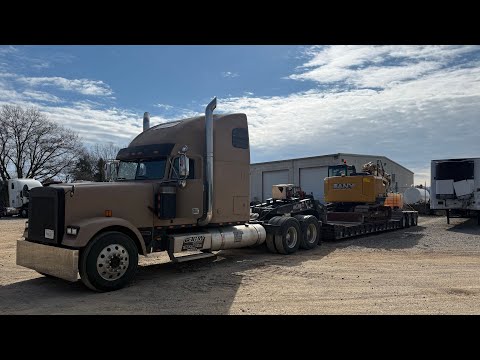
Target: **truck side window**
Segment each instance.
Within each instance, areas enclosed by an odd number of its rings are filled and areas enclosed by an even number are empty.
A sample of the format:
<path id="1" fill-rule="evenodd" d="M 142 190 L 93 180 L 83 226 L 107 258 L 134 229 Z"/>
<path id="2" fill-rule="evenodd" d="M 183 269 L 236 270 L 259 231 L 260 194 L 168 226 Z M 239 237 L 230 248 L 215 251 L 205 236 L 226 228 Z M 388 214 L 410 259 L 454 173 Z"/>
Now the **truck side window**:
<path id="1" fill-rule="evenodd" d="M 248 149 L 249 144 L 248 129 L 244 128 L 236 128 L 232 130 L 232 146 L 238 148 L 244 149 Z"/>
<path id="2" fill-rule="evenodd" d="M 174 170 L 171 173 L 171 179 L 178 179 L 179 158 L 180 157 L 176 157 L 173 162 L 173 166 Z M 193 179 L 195 178 L 194 174 L 195 172 L 194 165 L 195 163 L 193 159 L 189 158 L 189 177 L 188 175 L 187 179 Z"/>

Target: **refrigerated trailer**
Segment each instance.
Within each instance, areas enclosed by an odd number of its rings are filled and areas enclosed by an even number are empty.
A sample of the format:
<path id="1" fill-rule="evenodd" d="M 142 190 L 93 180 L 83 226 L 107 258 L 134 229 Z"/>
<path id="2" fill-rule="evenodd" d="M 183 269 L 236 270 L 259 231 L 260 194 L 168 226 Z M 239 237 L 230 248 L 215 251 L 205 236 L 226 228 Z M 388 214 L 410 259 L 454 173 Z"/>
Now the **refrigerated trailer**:
<path id="1" fill-rule="evenodd" d="M 433 210 L 445 210 L 448 224 L 451 216 L 470 217 L 476 216 L 480 225 L 480 158 L 462 158 L 456 159 L 431 160 L 431 177 L 430 208 Z"/>

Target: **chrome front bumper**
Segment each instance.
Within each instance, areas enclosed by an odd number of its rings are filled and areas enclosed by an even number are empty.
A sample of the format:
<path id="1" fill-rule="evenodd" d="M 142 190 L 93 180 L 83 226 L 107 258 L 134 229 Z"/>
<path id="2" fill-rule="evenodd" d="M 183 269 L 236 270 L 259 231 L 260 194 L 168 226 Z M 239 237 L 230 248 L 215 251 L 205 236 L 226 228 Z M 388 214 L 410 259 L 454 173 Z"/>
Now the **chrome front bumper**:
<path id="1" fill-rule="evenodd" d="M 69 281 L 74 282 L 78 280 L 78 268 L 79 250 L 74 250 L 35 243 L 24 240 L 17 240 L 16 260 L 16 264 L 33 270 Z"/>

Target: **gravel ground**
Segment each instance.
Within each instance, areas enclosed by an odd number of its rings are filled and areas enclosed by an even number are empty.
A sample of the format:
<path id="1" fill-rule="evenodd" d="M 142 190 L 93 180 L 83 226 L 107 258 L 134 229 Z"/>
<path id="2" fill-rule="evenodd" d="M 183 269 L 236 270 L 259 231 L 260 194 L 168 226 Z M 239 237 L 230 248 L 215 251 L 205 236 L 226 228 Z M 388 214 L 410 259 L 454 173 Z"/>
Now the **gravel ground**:
<path id="1" fill-rule="evenodd" d="M 170 263 L 164 253 L 151 258 L 141 258 L 139 270 L 132 284 L 121 290 L 109 293 L 95 293 L 85 288 L 81 282 L 71 283 L 56 279 L 47 278 L 31 270 L 15 266 L 15 241 L 21 236 L 25 219 L 0 219 L 0 314 L 480 314 L 480 229 L 475 220 L 453 219 L 448 226 L 444 217 L 420 217 L 418 227 L 332 243 L 325 243 L 312 251 L 300 251 L 290 256 L 268 254 L 263 248 L 221 251 L 215 260 L 203 260 L 176 265 Z"/>

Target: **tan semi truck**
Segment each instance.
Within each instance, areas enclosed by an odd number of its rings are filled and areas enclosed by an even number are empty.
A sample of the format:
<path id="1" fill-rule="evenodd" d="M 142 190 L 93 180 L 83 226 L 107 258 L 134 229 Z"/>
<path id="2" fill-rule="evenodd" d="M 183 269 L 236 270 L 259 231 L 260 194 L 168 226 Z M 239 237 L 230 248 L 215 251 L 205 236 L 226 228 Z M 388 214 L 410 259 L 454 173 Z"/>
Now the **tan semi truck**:
<path id="1" fill-rule="evenodd" d="M 75 184 L 60 184 L 30 190 L 29 217 L 24 234 L 24 239 L 17 242 L 17 264 L 45 274 L 76 282 L 79 275 L 86 286 L 96 291 L 108 291 L 120 289 L 132 279 L 136 272 L 139 255 L 147 256 L 153 252 L 167 251 L 172 261 L 178 262 L 212 256 L 212 251 L 260 245 L 265 242 L 270 251 L 285 254 L 293 254 L 300 246 L 309 250 L 318 245 L 322 214 L 321 204 L 292 185 L 280 185 L 275 188 L 273 200 L 251 209 L 249 205 L 249 176 L 250 156 L 247 118 L 245 114 L 212 115 L 217 103 L 215 98 L 207 107 L 204 116 L 161 124 L 150 128 L 148 120 L 144 121 L 144 131 L 117 154 L 118 170 L 115 182 Z"/>

